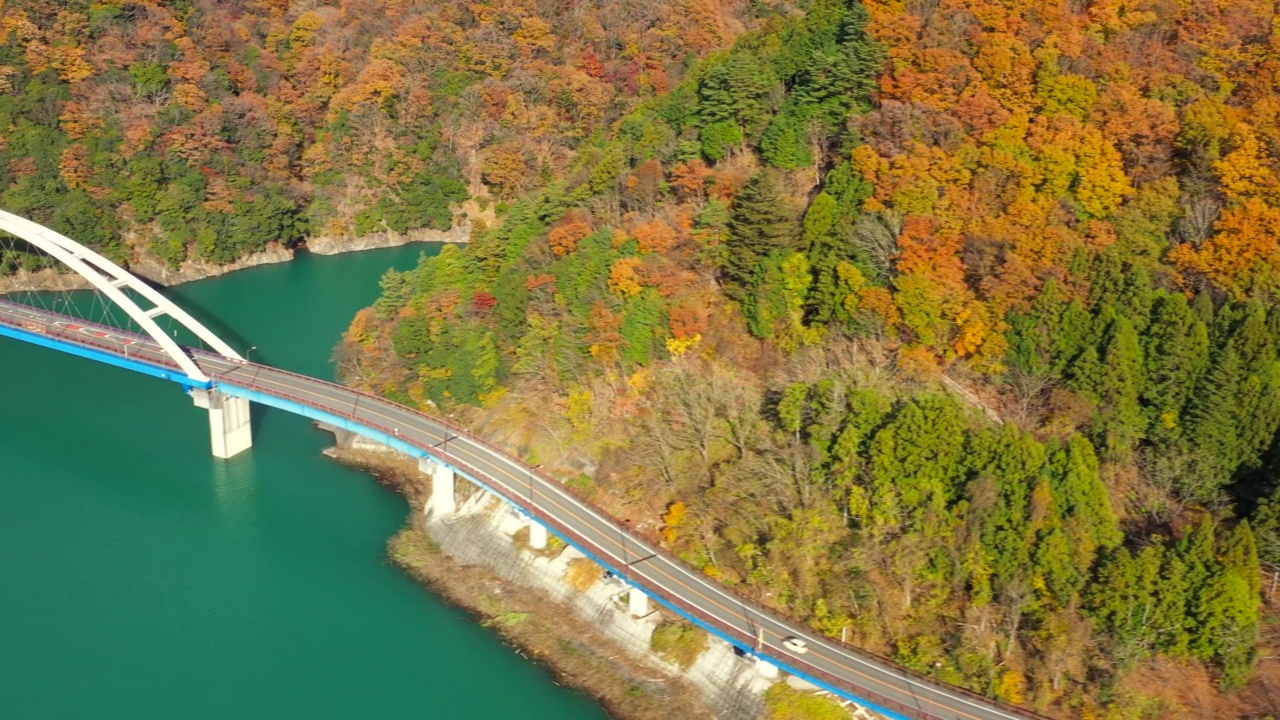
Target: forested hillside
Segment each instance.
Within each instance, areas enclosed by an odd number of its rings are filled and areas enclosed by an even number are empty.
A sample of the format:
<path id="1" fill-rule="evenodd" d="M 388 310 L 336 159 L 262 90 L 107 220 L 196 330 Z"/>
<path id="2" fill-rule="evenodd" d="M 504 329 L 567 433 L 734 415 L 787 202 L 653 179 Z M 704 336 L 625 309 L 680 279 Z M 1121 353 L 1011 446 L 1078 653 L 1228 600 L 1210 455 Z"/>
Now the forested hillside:
<path id="1" fill-rule="evenodd" d="M 568 2 L 52 2 L 0 1 L 0 204 L 126 260 L 140 253 L 226 262 L 276 239 L 450 225 L 454 204 L 468 197 L 494 207 L 498 221 L 408 273 L 388 273 L 379 302 L 356 317 L 337 355 L 346 381 L 425 407 L 461 415 L 538 463 L 557 467 L 571 485 L 729 586 L 926 674 L 1061 717 L 1149 718 L 1276 714 L 1257 672 L 1265 579 L 1280 566 L 1280 19 L 1266 0 L 1047 0 L 1016 3 L 907 0 Z M 1183 692 L 1207 671 L 1219 691 L 1193 706 Z M 40 265 L 36 256 L 8 254 L 0 271 Z"/>
<path id="2" fill-rule="evenodd" d="M 712 577 L 926 674 L 1063 717 L 1157 718 L 1246 712 L 1228 701 L 1256 672 L 1263 562 L 1280 564 L 1280 499 L 1274 499 L 1280 407 L 1279 243 L 1280 41 L 1273 5 L 1264 1 L 961 3 L 816 0 L 801 7 L 755 6 L 762 27 L 694 66 L 685 78 L 585 145 L 563 173 L 506 207 L 500 225 L 408 272 L 387 275 L 381 300 L 356 318 L 338 355 L 347 379 L 406 401 L 460 412 L 539 462 L 593 464 L 569 484 L 652 534 Z M 1129 682 L 1172 663 L 1185 683 L 1206 667 L 1224 694 L 1207 705 L 1187 706 L 1179 688 Z"/>
<path id="3" fill-rule="evenodd" d="M 293 245 L 309 234 L 340 235 L 452 225 L 451 205 L 486 187 L 502 199 L 557 175 L 583 140 L 600 134 L 638 98 L 666 90 L 688 61 L 726 43 L 741 29 L 736 2 L 672 0 L 638 3 L 424 2 L 149 1 L 11 0 L 0 4 L 0 206 L 61 231 L 122 261 L 147 252 L 175 265 L 188 257 L 224 263 L 276 241 Z M 0 260 L 0 273 L 41 264 L 37 256 L 15 255 Z"/>

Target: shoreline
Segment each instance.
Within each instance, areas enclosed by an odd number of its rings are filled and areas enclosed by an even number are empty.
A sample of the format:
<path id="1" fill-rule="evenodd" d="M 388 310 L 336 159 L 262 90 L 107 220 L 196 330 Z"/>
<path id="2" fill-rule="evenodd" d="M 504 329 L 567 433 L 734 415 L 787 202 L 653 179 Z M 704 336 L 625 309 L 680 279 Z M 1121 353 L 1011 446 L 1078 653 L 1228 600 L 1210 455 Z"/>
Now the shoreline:
<path id="1" fill-rule="evenodd" d="M 471 219 L 464 215 L 448 230 L 442 231 L 425 228 L 399 233 L 391 230 L 362 236 L 319 236 L 307 238 L 297 248 L 289 248 L 272 241 L 265 249 L 226 264 L 212 264 L 197 260 L 186 260 L 177 268 L 172 268 L 147 254 L 130 262 L 126 269 L 133 274 L 160 287 L 165 288 L 219 276 L 261 265 L 284 263 L 295 259 L 298 249 L 324 256 L 403 246 L 416 243 L 436 243 L 467 244 L 472 228 Z M 20 271 L 12 275 L 0 277 L 0 294 L 23 292 L 88 290 L 93 286 L 77 273 L 59 271 L 56 267 L 34 272 Z"/>
<path id="2" fill-rule="evenodd" d="M 716 717 L 697 690 L 681 677 L 660 670 L 632 656 L 623 648 L 578 619 L 574 609 L 540 589 L 514 582 L 489 567 L 466 563 L 449 555 L 433 540 L 415 508 L 420 508 L 430 495 L 429 479 L 419 473 L 413 461 L 386 453 L 333 446 L 324 451 L 327 456 L 346 467 L 371 475 L 377 482 L 399 492 L 409 505 L 410 513 L 407 524 L 387 541 L 387 558 L 402 571 L 454 607 L 462 608 L 524 657 L 546 668 L 557 684 L 568 686 L 600 703 L 608 715 L 619 720 L 667 720 L 673 717 L 710 720 Z"/>

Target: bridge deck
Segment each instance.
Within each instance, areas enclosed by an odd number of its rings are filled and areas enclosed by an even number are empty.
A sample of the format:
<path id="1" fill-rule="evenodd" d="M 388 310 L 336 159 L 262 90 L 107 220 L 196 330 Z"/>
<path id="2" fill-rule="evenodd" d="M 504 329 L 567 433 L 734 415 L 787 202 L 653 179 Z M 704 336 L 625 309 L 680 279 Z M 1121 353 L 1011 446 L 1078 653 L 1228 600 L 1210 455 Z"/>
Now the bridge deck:
<path id="1" fill-rule="evenodd" d="M 436 459 L 518 507 L 655 599 L 742 649 L 887 715 L 932 720 L 1021 720 L 1041 717 L 1029 711 L 1009 706 L 907 670 L 883 658 L 821 636 L 733 592 L 621 526 L 600 509 L 487 442 L 441 420 L 387 400 L 339 385 L 263 365 L 233 361 L 192 349 L 191 354 L 216 387 L 227 393 L 283 407 L 317 418 L 336 420 L 369 436 Z M 191 386 L 204 385 L 189 380 L 159 346 L 147 338 L 0 299 L 0 331 L 20 339 L 116 357 L 121 364 Z M 805 638 L 810 650 L 799 656 L 785 650 L 781 641 L 790 636 Z"/>

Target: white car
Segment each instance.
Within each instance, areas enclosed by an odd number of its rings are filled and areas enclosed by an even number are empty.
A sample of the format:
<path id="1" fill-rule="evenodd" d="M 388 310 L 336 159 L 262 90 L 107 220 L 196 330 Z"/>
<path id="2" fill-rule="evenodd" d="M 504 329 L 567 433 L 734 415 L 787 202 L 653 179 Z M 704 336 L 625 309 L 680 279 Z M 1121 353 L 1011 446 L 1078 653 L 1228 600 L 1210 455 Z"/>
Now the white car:
<path id="1" fill-rule="evenodd" d="M 792 637 L 786 637 L 782 643 L 783 647 L 795 654 L 803 654 L 808 652 L 808 647 L 806 642 L 800 638 Z"/>

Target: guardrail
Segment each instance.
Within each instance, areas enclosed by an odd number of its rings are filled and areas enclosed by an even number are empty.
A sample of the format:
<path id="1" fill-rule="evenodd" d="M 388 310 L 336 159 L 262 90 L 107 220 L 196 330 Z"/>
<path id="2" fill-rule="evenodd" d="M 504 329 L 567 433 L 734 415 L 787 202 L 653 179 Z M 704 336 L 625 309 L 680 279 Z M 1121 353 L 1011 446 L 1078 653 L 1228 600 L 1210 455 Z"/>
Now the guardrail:
<path id="1" fill-rule="evenodd" d="M 462 427 L 368 392 L 270 366 L 246 363 L 243 368 L 256 367 L 263 371 L 293 377 L 340 393 L 364 398 L 370 403 L 400 410 L 441 428 L 521 467 L 547 484 L 555 485 L 606 520 L 611 520 L 610 514 L 598 505 L 549 476 L 530 467 L 523 461 Z M 471 467 L 437 447 L 420 449 L 474 476 L 506 501 L 524 510 L 559 533 L 584 545 L 603 559 L 612 560 L 615 573 L 634 582 L 625 572 L 619 572 L 616 567 L 626 567 L 627 563 L 572 530 L 538 507 L 530 507 L 520 488 L 514 488 Z M 892 670 L 916 683 L 950 694 L 957 695 L 1020 717 L 1036 720 L 1048 720 L 1044 716 L 994 700 L 960 687 L 947 684 L 899 665 L 886 658 L 822 635 L 823 640 L 847 653 Z M 895 701 L 859 686 L 852 688 L 848 682 L 807 663 L 801 658 L 793 658 L 791 662 L 803 666 L 803 670 L 837 687 L 847 688 L 896 711 L 934 720 L 950 720 Z M 743 650 L 751 651 L 755 639 L 677 598 L 662 597 L 665 601 L 738 641 Z M 761 615 L 766 615 L 778 623 L 803 627 L 797 620 L 787 617 L 744 596 L 731 586 L 718 586 Z M 662 556 L 674 564 L 688 568 L 684 562 L 663 548 L 653 545 L 616 523 L 614 527 L 646 552 Z M 396 430 L 334 406 L 319 409 L 394 437 Z M 314 402 L 261 385 L 250 388 L 306 405 Z M 245 385 L 237 376 L 232 384 Z M 402 435 L 400 441 L 408 442 Z"/>
<path id="2" fill-rule="evenodd" d="M 230 377 L 234 372 L 251 369 L 291 377 L 342 395 L 365 399 L 370 403 L 407 413 L 418 418 L 511 463 L 575 499 L 647 553 L 661 556 L 674 566 L 685 568 L 692 576 L 705 580 L 676 556 L 613 521 L 606 510 L 513 455 L 453 423 L 364 391 L 267 365 L 234 361 L 203 350 L 185 348 L 194 358 L 237 363 L 230 371 L 209 374 L 215 385 L 222 381 L 320 410 L 389 436 L 397 435 L 396 430 L 336 405 L 327 406 L 256 382 L 252 378 Z M 515 488 L 468 465 L 440 448 L 418 447 L 423 452 L 436 457 L 486 485 L 488 489 L 602 561 L 631 584 L 644 587 L 665 604 L 721 635 L 753 655 L 755 638 L 674 595 L 669 597 L 656 588 L 650 589 L 628 572 L 630 564 L 584 537 L 521 495 L 523 488 Z M 180 367 L 155 347 L 150 337 L 60 314 L 0 300 L 0 305 L 7 305 L 88 328 L 99 328 L 111 336 L 126 337 L 146 346 L 156 357 L 139 358 L 126 355 L 121 343 L 102 342 L 95 336 L 66 331 L 47 321 L 42 333 L 0 315 L 0 323 L 86 347 L 182 373 Z M 821 640 L 850 656 L 882 667 L 914 683 L 948 695 L 961 696 L 977 704 L 1029 720 L 1048 720 L 1044 716 L 988 698 L 958 686 L 950 685 L 904 667 L 884 657 L 823 635 Z M 955 720 L 911 707 L 815 667 L 799 656 L 788 660 L 800 670 L 830 686 L 844 689 L 893 711 L 929 720 Z M 801 623 L 742 595 L 737 588 L 717 583 L 716 587 L 759 615 L 785 626 L 802 629 L 797 633 L 819 638 Z M 937 703 L 922 695 L 922 702 Z"/>

